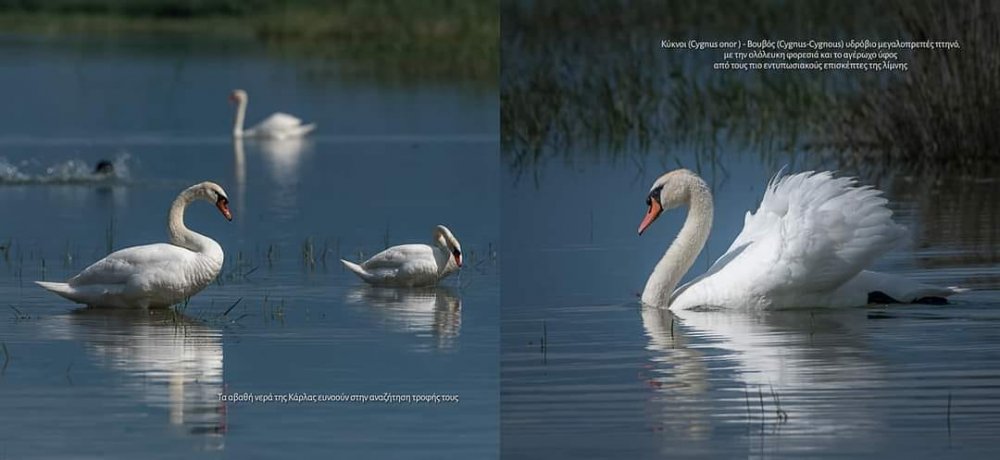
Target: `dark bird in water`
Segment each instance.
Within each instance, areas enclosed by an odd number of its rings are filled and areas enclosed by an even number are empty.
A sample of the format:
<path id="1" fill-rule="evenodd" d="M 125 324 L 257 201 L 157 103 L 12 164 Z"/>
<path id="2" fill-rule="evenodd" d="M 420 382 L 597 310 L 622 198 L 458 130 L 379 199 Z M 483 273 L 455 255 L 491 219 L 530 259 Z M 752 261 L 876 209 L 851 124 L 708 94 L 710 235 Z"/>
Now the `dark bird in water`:
<path id="1" fill-rule="evenodd" d="M 94 172 L 96 174 L 109 175 L 114 173 L 114 165 L 111 161 L 107 160 L 102 160 L 97 163 Z"/>

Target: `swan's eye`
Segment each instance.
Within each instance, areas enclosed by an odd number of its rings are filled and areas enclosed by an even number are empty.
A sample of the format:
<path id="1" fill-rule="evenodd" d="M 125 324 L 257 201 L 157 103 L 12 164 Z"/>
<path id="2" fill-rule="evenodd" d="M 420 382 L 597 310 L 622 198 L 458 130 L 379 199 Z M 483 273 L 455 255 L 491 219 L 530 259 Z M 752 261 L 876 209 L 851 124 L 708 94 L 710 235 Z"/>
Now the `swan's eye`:
<path id="1" fill-rule="evenodd" d="M 662 191 L 662 185 L 652 190 L 646 199 L 646 206 L 651 205 L 653 200 L 659 200 L 660 195 Z"/>
<path id="2" fill-rule="evenodd" d="M 453 252 L 452 252 L 455 257 L 460 257 L 461 255 L 461 251 L 458 249 L 454 249 Z"/>

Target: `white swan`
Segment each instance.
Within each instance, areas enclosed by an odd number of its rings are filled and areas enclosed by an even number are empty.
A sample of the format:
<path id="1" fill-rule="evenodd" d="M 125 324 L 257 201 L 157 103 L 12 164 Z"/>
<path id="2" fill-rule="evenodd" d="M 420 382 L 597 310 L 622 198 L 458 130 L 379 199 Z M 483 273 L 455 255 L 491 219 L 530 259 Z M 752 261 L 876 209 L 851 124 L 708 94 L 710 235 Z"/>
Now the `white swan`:
<path id="1" fill-rule="evenodd" d="M 691 267 L 708 238 L 713 218 L 713 201 L 708 185 L 692 171 L 682 169 L 667 173 L 655 181 L 647 198 L 648 211 L 639 228 L 640 236 L 663 211 L 686 205 L 690 208 L 684 225 L 650 276 L 642 294 L 642 303 L 677 310 L 701 306 L 731 308 L 833 307 L 861 306 L 874 302 L 921 302 L 944 303 L 944 298 L 962 290 L 925 285 L 899 276 L 863 270 L 897 243 L 905 236 L 905 228 L 894 223 L 881 192 L 870 187 L 859 187 L 853 178 L 834 178 L 831 172 L 806 172 L 784 177 L 776 176 L 769 184 L 756 213 L 747 213 L 743 229 L 729 248 L 706 273 L 675 290 L 679 280 Z"/>
<path id="2" fill-rule="evenodd" d="M 304 136 L 316 128 L 316 123 L 303 124 L 302 120 L 294 116 L 280 112 L 276 112 L 253 127 L 244 130 L 244 121 L 248 98 L 247 92 L 241 89 L 235 89 L 229 96 L 230 101 L 238 104 L 233 129 L 233 138 L 240 138 L 253 137 L 279 139 L 292 138 Z"/>
<path id="3" fill-rule="evenodd" d="M 224 255 L 221 246 L 213 240 L 190 230 L 185 226 L 183 218 L 185 209 L 189 203 L 198 199 L 213 202 L 227 220 L 232 220 L 225 191 L 216 183 L 204 182 L 188 188 L 181 192 L 170 207 L 168 227 L 170 242 L 131 247 L 117 251 L 96 262 L 65 283 L 35 281 L 38 285 L 72 301 L 90 306 L 127 308 L 169 307 L 201 291 L 216 278 L 223 264 Z"/>
<path id="4" fill-rule="evenodd" d="M 462 267 L 462 254 L 460 244 L 448 228 L 442 225 L 437 225 L 432 236 L 436 246 L 421 244 L 410 244 L 391 247 L 377 254 L 359 265 L 342 259 L 343 264 L 368 284 L 383 286 L 404 286 L 408 287 L 433 285 Z"/>

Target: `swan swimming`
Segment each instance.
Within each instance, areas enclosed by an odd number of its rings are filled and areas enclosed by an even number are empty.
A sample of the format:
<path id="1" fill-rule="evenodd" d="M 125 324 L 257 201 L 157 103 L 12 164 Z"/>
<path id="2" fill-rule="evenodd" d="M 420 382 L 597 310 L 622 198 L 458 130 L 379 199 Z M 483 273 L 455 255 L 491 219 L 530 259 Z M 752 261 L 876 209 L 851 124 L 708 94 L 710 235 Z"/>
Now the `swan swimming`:
<path id="1" fill-rule="evenodd" d="M 783 177 L 779 175 L 770 181 L 756 213 L 747 212 L 743 229 L 727 251 L 702 275 L 675 289 L 679 281 L 691 267 L 707 241 L 713 218 L 713 199 L 708 185 L 696 174 L 685 168 L 665 173 L 655 181 L 646 199 L 648 210 L 638 229 L 640 235 L 666 210 L 687 206 L 689 210 L 684 225 L 649 277 L 641 297 L 643 304 L 680 310 L 696 307 L 731 308 L 841 307 L 862 306 L 871 303 L 946 303 L 945 298 L 964 289 L 926 285 L 900 276 L 865 270 L 880 256 L 892 248 L 905 237 L 906 229 L 895 223 L 880 190 L 858 185 L 854 178 L 835 178 L 831 172 L 805 172 Z"/>
<path id="2" fill-rule="evenodd" d="M 437 225 L 432 236 L 436 246 L 421 244 L 408 244 L 391 247 L 377 254 L 361 264 L 357 264 L 341 259 L 343 264 L 367 283 L 379 286 L 401 286 L 406 287 L 431 286 L 460 269 L 462 265 L 461 245 L 448 228 L 443 225 Z"/>
<path id="3" fill-rule="evenodd" d="M 36 281 L 39 286 L 75 302 L 97 307 L 140 308 L 169 307 L 199 292 L 215 280 L 223 264 L 224 254 L 220 245 L 210 238 L 189 230 L 184 223 L 184 213 L 188 204 L 197 200 L 212 201 L 227 220 L 232 220 L 228 198 L 221 186 L 211 182 L 203 182 L 183 190 L 174 201 L 169 211 L 168 230 L 171 242 L 130 247 L 116 251 L 91 265 L 65 283 Z"/>
<path id="4" fill-rule="evenodd" d="M 303 124 L 302 120 L 294 116 L 280 112 L 276 112 L 253 127 L 244 129 L 244 122 L 246 109 L 248 102 L 248 93 L 240 88 L 232 91 L 229 97 L 230 101 L 238 104 L 234 122 L 233 133 L 233 138 L 248 138 L 253 137 L 275 139 L 295 138 L 304 136 L 316 128 L 316 123 Z"/>

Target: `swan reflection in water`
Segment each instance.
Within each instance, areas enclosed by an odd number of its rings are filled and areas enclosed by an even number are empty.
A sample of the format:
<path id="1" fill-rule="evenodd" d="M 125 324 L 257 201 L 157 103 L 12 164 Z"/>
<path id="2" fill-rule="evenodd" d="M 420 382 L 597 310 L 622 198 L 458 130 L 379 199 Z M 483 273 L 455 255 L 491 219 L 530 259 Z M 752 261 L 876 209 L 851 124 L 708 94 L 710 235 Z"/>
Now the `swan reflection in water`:
<path id="1" fill-rule="evenodd" d="M 243 138 L 234 138 L 233 142 L 234 156 L 234 177 L 237 188 L 237 206 L 241 207 L 245 200 L 247 176 L 246 169 L 246 150 L 251 153 L 258 152 L 263 161 L 264 169 L 270 173 L 271 179 L 277 188 L 273 194 L 275 200 L 274 209 L 283 210 L 296 210 L 299 172 L 303 156 L 312 151 L 313 147 L 313 141 L 307 138 L 271 139 L 248 139 L 245 144 Z M 243 214 L 238 207 L 238 215 Z"/>
<path id="2" fill-rule="evenodd" d="M 246 164 L 244 147 L 242 138 L 238 137 L 233 140 L 234 159 L 233 174 L 236 187 L 236 201 L 235 206 L 236 214 L 242 220 L 245 211 L 246 191 Z"/>
<path id="3" fill-rule="evenodd" d="M 300 164 L 304 155 L 312 150 L 313 142 L 307 138 L 292 138 L 290 139 L 262 139 L 253 141 L 253 145 L 259 149 L 275 182 L 282 186 L 291 186 L 296 184 L 298 180 Z"/>
<path id="4" fill-rule="evenodd" d="M 848 396 L 853 389 L 882 387 L 885 376 L 882 368 L 865 352 L 863 327 L 868 314 L 862 309 L 798 311 L 681 310 L 675 312 L 644 306 L 642 319 L 652 366 L 647 384 L 655 391 L 653 399 L 662 410 L 652 416 L 667 431 L 689 441 L 710 442 L 712 427 L 719 424 L 736 423 L 746 425 L 756 435 L 747 437 L 755 453 L 779 448 L 786 454 L 800 448 L 805 452 L 838 446 L 845 438 L 861 440 L 878 431 L 882 424 L 870 411 L 869 402 Z M 803 445 L 795 445 L 794 439 L 769 442 L 766 435 L 794 435 Z"/>
<path id="5" fill-rule="evenodd" d="M 222 331 L 209 326 L 169 309 L 146 310 L 128 309 L 80 308 L 67 314 L 47 318 L 44 326 L 53 337 L 83 343 L 88 356 L 100 366 L 126 375 L 119 393 L 125 395 L 138 395 L 146 405 L 167 410 L 169 424 L 204 438 L 204 449 L 217 450 L 224 448 L 224 434 L 226 430 L 226 408 L 217 395 L 224 392 Z"/>
<path id="6" fill-rule="evenodd" d="M 439 349 L 450 349 L 460 332 L 462 300 L 452 289 L 446 286 L 439 286 L 419 288 L 406 288 L 378 287 L 363 285 L 348 291 L 346 298 L 348 303 L 366 305 L 377 312 L 386 325 L 395 330 L 433 338 L 435 347 Z"/>

